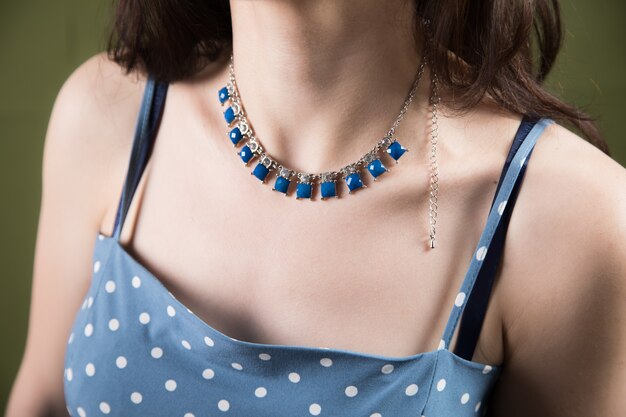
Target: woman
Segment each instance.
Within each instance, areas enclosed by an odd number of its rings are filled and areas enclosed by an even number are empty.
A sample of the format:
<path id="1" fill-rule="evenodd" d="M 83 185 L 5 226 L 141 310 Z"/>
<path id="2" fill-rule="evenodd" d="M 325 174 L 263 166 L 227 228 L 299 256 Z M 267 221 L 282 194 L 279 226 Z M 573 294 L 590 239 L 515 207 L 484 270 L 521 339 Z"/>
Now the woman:
<path id="1" fill-rule="evenodd" d="M 626 375 L 626 232 L 626 171 L 612 159 L 592 122 L 582 113 L 549 94 L 540 85 L 554 62 L 561 39 L 557 2 L 337 1 L 310 1 L 120 3 L 109 52 L 89 59 L 70 76 L 57 97 L 46 138 L 42 204 L 37 242 L 29 336 L 8 409 L 8 417 L 63 415 L 231 416 L 473 416 L 532 416 L 624 415 Z M 530 59 L 533 18 L 539 31 L 537 65 Z M 265 152 L 249 155 L 252 136 Z M 551 121 L 577 126 L 584 138 Z M 283 181 L 278 164 L 293 171 Z M 335 180 L 321 176 L 335 171 Z"/>

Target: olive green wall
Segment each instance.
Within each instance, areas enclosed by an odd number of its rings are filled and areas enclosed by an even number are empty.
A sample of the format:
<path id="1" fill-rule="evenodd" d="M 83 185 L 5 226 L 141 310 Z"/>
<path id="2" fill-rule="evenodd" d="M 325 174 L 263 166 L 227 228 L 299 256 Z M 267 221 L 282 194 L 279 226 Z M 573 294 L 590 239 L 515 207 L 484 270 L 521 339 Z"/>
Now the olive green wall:
<path id="1" fill-rule="evenodd" d="M 2 333 L 0 347 L 0 410 L 4 410 L 7 397 L 21 358 L 26 336 L 34 250 L 41 189 L 41 160 L 45 131 L 55 95 L 70 72 L 91 55 L 103 49 L 105 28 L 108 22 L 109 2 L 66 0 L 53 2 L 40 0 L 17 2 L 0 0 L 0 224 L 0 328 Z M 565 48 L 549 83 L 564 97 L 586 107 L 589 112 L 599 117 L 600 125 L 609 142 L 616 160 L 626 166 L 626 140 L 620 127 L 623 106 L 620 101 L 626 94 L 626 84 L 623 77 L 626 72 L 626 55 L 622 42 L 626 38 L 625 3 L 618 0 L 574 0 L 562 2 L 567 32 Z"/>

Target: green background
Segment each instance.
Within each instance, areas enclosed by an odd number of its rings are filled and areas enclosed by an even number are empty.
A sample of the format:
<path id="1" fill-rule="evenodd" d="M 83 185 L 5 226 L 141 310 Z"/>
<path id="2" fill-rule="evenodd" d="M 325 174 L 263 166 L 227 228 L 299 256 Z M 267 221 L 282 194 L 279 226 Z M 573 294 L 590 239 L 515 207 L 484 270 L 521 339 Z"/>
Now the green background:
<path id="1" fill-rule="evenodd" d="M 110 1 L 79 1 L 75 0 L 12 2 L 0 0 L 0 161 L 0 213 L 2 232 L 0 236 L 0 265 L 2 269 L 0 284 L 0 326 L 2 337 L 0 345 L 0 412 L 4 412 L 8 395 L 20 362 L 26 336 L 34 251 L 41 189 L 41 164 L 44 136 L 54 99 L 63 82 L 75 68 L 92 55 L 104 49 L 106 29 L 109 24 Z M 607 139 L 615 160 L 626 167 L 626 144 L 620 128 L 623 107 L 620 102 L 626 91 L 626 55 L 623 44 L 626 34 L 626 2 L 615 0 L 590 1 L 589 0 L 562 1 L 566 33 L 565 44 L 557 65 L 549 80 L 550 88 L 564 98 L 582 107 L 598 118 L 600 128 Z"/>

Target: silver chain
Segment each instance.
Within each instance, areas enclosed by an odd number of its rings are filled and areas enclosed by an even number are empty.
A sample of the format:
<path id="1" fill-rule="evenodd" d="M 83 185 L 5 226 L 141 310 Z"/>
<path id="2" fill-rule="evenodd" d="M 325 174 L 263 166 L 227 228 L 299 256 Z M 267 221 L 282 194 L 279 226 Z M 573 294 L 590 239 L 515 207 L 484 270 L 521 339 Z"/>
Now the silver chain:
<path id="1" fill-rule="evenodd" d="M 431 104 L 432 108 L 431 115 L 431 152 L 429 157 L 431 173 L 430 178 L 429 208 L 430 230 L 430 236 L 431 248 L 435 248 L 435 228 L 437 213 L 438 179 L 438 168 L 436 155 L 438 135 L 438 125 L 437 110 L 439 102 L 438 87 L 438 82 L 437 75 L 433 73 L 431 79 L 432 92 L 431 99 Z"/>
<path id="2" fill-rule="evenodd" d="M 229 66 L 229 82 L 227 86 L 233 109 L 236 116 L 239 121 L 239 127 L 242 134 L 248 137 L 247 144 L 253 152 L 259 156 L 259 160 L 270 170 L 276 169 L 278 174 L 288 179 L 295 177 L 303 182 L 312 183 L 316 180 L 323 181 L 334 180 L 341 176 L 345 177 L 352 173 L 356 172 L 376 158 L 376 154 L 382 149 L 386 149 L 394 140 L 395 133 L 415 96 L 419 83 L 423 75 L 425 66 L 427 62 L 426 52 L 423 56 L 411 88 L 400 111 L 386 135 L 370 150 L 355 162 L 347 165 L 336 171 L 329 171 L 321 173 L 307 173 L 289 169 L 268 155 L 255 134 L 251 125 L 248 121 L 242 104 L 235 77 L 233 54 L 231 52 Z M 435 228 L 437 212 L 438 177 L 437 169 L 436 150 L 438 131 L 437 110 L 439 99 L 437 88 L 437 77 L 433 73 L 431 81 L 431 95 L 429 100 L 432 108 L 431 115 L 432 129 L 431 127 L 430 180 L 429 205 L 430 231 L 430 247 L 435 248 Z"/>

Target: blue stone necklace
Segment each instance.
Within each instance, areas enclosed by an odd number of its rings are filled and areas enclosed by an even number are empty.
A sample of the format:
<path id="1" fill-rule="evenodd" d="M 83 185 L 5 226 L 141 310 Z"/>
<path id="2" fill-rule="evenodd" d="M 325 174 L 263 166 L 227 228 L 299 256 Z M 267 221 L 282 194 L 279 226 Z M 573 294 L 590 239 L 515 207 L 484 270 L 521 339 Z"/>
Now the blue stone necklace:
<path id="1" fill-rule="evenodd" d="M 375 182 L 380 175 L 390 171 L 380 160 L 379 153 L 385 152 L 398 163 L 399 158 L 409 150 L 402 146 L 395 137 L 395 132 L 413 99 L 426 64 L 426 55 L 423 56 L 411 88 L 399 113 L 386 135 L 368 152 L 363 155 L 359 160 L 336 171 L 329 171 L 317 174 L 296 171 L 288 168 L 269 155 L 254 134 L 251 124 L 248 122 L 237 87 L 234 69 L 233 55 L 231 53 L 229 67 L 229 82 L 217 92 L 221 106 L 229 105 L 223 113 L 228 127 L 227 133 L 234 147 L 244 142 L 244 146 L 236 152 L 247 167 L 252 159 L 257 158 L 256 165 L 250 173 L 264 183 L 272 171 L 277 172 L 273 189 L 287 196 L 290 184 L 295 180 L 296 184 L 296 199 L 312 199 L 315 183 L 318 182 L 322 201 L 331 197 L 339 198 L 337 191 L 337 182 L 341 177 L 347 186 L 349 194 L 358 189 L 367 187 L 362 180 L 360 171 L 365 167 Z M 435 74 L 430 79 L 432 85 L 430 101 L 432 106 L 431 153 L 430 158 L 431 164 L 430 217 L 430 247 L 434 249 L 435 233 L 435 222 L 437 203 L 437 170 L 436 157 L 437 119 L 436 112 L 438 100 Z"/>

